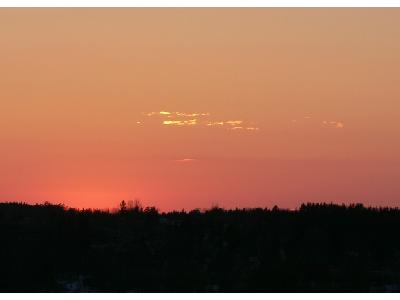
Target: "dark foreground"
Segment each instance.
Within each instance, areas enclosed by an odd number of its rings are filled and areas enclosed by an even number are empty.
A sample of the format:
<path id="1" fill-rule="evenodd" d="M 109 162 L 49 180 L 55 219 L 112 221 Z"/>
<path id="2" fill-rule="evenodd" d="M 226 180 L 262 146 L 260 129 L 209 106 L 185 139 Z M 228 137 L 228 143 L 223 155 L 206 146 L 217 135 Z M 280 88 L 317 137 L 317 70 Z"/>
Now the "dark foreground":
<path id="1" fill-rule="evenodd" d="M 355 291 L 400 291 L 400 209 L 370 209 L 357 204 L 349 207 L 324 204 L 305 204 L 297 211 L 257 209 L 233 210 L 228 211 L 216 208 L 203 212 L 197 211 L 160 214 L 153 208 L 143 209 L 137 206 L 127 209 L 124 205 L 118 213 L 68 209 L 60 205 L 30 205 L 4 202 L 0 207 L 0 292 L 36 292 L 59 291 L 104 292 L 246 292 Z"/>

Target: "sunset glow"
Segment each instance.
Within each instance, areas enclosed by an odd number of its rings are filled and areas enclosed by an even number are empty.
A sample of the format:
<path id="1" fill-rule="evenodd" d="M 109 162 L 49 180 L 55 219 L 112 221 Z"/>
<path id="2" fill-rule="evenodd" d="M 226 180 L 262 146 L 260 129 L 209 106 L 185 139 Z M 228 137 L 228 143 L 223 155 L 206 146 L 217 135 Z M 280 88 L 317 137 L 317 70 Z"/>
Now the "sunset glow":
<path id="1" fill-rule="evenodd" d="M 206 208 L 216 204 L 222 207 L 297 207 L 303 202 L 329 202 L 400 206 L 399 166 L 400 154 L 400 9 L 154 9 L 0 9 L 0 141 L 0 201 L 50 202 L 75 207 L 114 208 L 122 200 L 140 199 L 143 204 L 155 206 L 162 210 Z"/>

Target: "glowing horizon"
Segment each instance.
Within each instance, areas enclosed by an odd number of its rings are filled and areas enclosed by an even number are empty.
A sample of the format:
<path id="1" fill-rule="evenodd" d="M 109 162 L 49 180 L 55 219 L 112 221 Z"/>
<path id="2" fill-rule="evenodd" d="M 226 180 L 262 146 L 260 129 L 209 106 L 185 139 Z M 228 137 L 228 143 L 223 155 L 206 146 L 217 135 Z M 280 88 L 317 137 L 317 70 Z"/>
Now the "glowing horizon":
<path id="1" fill-rule="evenodd" d="M 362 203 L 366 205 L 399 206 L 400 188 L 396 181 L 400 173 L 399 111 L 400 85 L 400 9 L 284 9 L 251 8 L 235 9 L 68 9 L 18 9 L 0 9 L 0 67 L 0 97 L 1 101 L 0 122 L 0 201 L 13 201 L 62 203 L 71 207 L 114 208 L 121 200 L 140 199 L 144 206 L 156 206 L 162 210 L 207 208 L 216 203 L 222 207 L 273 207 L 294 208 L 305 202 Z"/>

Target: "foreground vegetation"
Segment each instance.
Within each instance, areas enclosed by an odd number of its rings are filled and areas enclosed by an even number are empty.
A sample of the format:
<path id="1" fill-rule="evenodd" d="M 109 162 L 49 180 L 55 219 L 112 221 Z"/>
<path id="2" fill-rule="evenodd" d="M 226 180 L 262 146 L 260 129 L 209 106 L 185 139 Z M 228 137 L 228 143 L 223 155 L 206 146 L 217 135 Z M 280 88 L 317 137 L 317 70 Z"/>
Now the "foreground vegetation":
<path id="1" fill-rule="evenodd" d="M 102 211 L 68 209 L 61 205 L 31 205 L 20 203 L 0 203 L 0 292 L 74 291 L 89 292 L 237 292 L 247 291 L 251 292 L 347 291 L 400 291 L 400 210 L 388 208 L 366 208 L 361 205 L 307 204 L 295 211 L 272 209 L 247 209 L 225 210 L 216 207 L 209 210 L 201 211 L 159 213 L 155 208 L 141 208 L 139 204 L 129 207 L 123 202 L 118 212 L 112 213 Z"/>

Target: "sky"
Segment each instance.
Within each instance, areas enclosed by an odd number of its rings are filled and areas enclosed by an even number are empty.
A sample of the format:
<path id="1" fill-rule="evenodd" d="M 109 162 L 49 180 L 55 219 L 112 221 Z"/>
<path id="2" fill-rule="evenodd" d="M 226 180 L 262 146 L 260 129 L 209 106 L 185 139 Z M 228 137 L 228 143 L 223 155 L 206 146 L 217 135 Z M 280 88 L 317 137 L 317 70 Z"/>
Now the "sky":
<path id="1" fill-rule="evenodd" d="M 216 205 L 227 208 L 244 207 L 273 207 L 295 208 L 306 202 L 362 203 L 374 206 L 400 206 L 400 125 L 400 8 L 384 9 L 237 8 L 145 9 L 141 8 L 105 9 L 38 9 L 3 9 L 0 15 L 0 201 L 49 202 L 80 208 L 113 208 L 122 200 L 140 199 L 144 206 L 155 206 L 163 210 L 206 208 Z"/>

